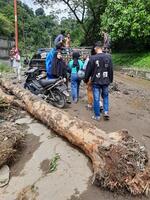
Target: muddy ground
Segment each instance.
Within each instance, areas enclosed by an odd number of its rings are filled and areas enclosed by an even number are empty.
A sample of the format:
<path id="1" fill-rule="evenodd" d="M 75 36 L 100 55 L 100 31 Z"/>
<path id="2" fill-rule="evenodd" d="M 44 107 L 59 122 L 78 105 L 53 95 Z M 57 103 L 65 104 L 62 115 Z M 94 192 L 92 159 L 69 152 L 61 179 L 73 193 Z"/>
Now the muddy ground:
<path id="1" fill-rule="evenodd" d="M 15 163 L 11 167 L 11 173 L 9 185 L 0 189 L 0 200 L 107 200 L 143 200 L 150 199 L 150 196 L 146 197 L 141 196 L 139 197 L 134 197 L 128 194 L 118 194 L 107 191 L 92 185 L 91 183 L 92 171 L 90 160 L 80 151 L 76 148 L 72 146 L 66 141 L 56 135 L 50 130 L 49 130 L 39 122 L 30 117 L 26 112 L 18 110 L 14 113 L 14 117 L 9 118 L 17 125 L 22 126 L 26 134 L 24 148 L 20 151 Z M 92 112 L 86 109 L 87 100 L 85 95 L 86 91 L 85 86 L 81 87 L 80 101 L 76 104 L 71 104 L 64 110 L 73 116 L 90 122 L 109 133 L 121 129 L 127 129 L 131 135 L 132 135 L 145 146 L 150 156 L 150 81 L 142 80 L 126 76 L 117 72 L 115 75 L 115 80 L 116 84 L 111 91 L 110 98 L 110 121 L 104 121 L 102 117 L 100 122 L 91 121 Z M 56 153 L 60 154 L 60 159 L 56 171 L 50 173 L 49 166 L 51 159 L 55 157 Z"/>
<path id="2" fill-rule="evenodd" d="M 93 112 L 86 109 L 85 105 L 87 101 L 84 95 L 85 91 L 81 91 L 81 99 L 79 104 L 72 104 L 70 108 L 66 110 L 72 115 L 83 120 L 85 120 L 95 124 L 98 127 L 106 131 L 107 133 L 116 131 L 122 129 L 127 129 L 131 135 L 135 137 L 141 144 L 145 145 L 147 150 L 150 156 L 150 81 L 145 80 L 131 77 L 125 75 L 118 72 L 115 74 L 114 87 L 110 91 L 110 121 L 105 121 L 101 118 L 100 122 L 96 122 L 91 119 Z M 137 200 L 141 200 L 150 199 L 150 196 L 146 197 L 134 197 L 127 194 L 117 194 L 106 191 L 93 186 L 89 183 L 88 189 L 81 196 L 77 198 L 73 196 L 70 200 L 102 200 L 106 199 L 113 200 L 113 199 L 118 200 L 130 200 L 132 199 Z"/>

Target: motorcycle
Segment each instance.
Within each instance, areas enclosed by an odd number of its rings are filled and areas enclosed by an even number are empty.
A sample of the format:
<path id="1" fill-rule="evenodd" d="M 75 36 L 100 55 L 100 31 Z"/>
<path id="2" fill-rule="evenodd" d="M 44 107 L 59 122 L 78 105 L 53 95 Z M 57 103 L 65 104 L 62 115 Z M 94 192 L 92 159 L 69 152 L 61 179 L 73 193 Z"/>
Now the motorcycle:
<path id="1" fill-rule="evenodd" d="M 30 90 L 33 94 L 37 95 L 43 99 L 47 102 L 59 108 L 62 108 L 66 106 L 67 100 L 69 98 L 69 94 L 67 91 L 67 87 L 65 83 L 65 79 L 61 78 L 51 79 L 49 80 L 45 79 L 45 75 L 43 75 L 37 67 L 36 67 L 29 70 L 25 73 L 26 77 L 27 77 L 24 86 L 24 88 Z"/>

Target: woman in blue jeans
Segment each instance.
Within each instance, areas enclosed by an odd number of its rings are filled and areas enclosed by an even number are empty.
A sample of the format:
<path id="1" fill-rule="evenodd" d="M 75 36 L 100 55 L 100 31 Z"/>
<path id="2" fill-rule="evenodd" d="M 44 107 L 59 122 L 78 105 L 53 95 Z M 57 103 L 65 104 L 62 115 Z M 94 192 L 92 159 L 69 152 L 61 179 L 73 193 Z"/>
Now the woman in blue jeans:
<path id="1" fill-rule="evenodd" d="M 78 77 L 78 71 L 83 68 L 83 62 L 79 59 L 80 55 L 79 52 L 74 52 L 72 56 L 73 59 L 70 61 L 68 65 L 71 71 L 71 91 L 72 99 L 74 103 L 77 103 L 79 98 L 79 93 L 80 79 Z"/>

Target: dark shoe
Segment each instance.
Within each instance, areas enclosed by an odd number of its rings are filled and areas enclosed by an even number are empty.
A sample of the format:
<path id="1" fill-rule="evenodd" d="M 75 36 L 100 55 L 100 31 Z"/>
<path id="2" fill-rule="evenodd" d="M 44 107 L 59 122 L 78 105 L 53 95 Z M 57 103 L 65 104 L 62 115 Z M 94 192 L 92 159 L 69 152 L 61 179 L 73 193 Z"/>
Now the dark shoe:
<path id="1" fill-rule="evenodd" d="M 103 112 L 103 106 L 100 106 L 100 112 Z"/>
<path id="2" fill-rule="evenodd" d="M 71 104 L 71 101 L 69 100 L 65 101 L 69 104 Z"/>
<path id="3" fill-rule="evenodd" d="M 104 118 L 104 120 L 109 120 L 109 115 L 106 111 L 103 116 Z"/>

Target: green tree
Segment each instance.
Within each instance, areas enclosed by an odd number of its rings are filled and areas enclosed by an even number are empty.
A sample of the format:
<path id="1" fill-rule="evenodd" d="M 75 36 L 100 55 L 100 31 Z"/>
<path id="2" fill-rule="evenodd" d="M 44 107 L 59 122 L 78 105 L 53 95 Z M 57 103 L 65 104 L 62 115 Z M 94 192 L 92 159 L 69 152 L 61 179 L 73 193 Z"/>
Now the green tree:
<path id="1" fill-rule="evenodd" d="M 64 28 L 66 32 L 67 33 L 65 34 L 70 33 L 71 37 L 71 45 L 75 47 L 76 46 L 80 46 L 82 41 L 83 41 L 84 37 L 84 35 L 83 30 L 82 30 L 80 25 L 79 25 L 75 19 L 69 18 L 62 18 L 59 26 L 59 29 L 63 29 Z"/>
<path id="2" fill-rule="evenodd" d="M 36 16 L 32 10 L 28 6 L 24 4 L 19 1 L 17 1 L 18 21 L 19 44 L 19 48 L 24 51 L 26 50 L 24 49 L 29 49 L 33 51 L 40 47 L 49 47 L 49 38 L 51 35 L 52 39 L 55 37 L 56 33 L 56 27 L 59 26 L 56 17 L 53 15 L 46 16 L 44 15 Z M 5 36 L 10 36 L 14 37 L 14 8 L 13 1 L 9 0 L 0 0 L 0 35 Z"/>
<path id="3" fill-rule="evenodd" d="M 90 44 L 92 43 L 99 38 L 100 21 L 100 17 L 104 12 L 107 5 L 107 0 L 34 0 L 32 1 L 37 2 L 42 5 L 47 5 L 51 6 L 51 4 L 59 2 L 62 2 L 67 5 L 70 11 L 73 15 L 76 20 L 81 27 L 84 34 L 83 40 L 84 39 L 83 43 Z"/>
<path id="4" fill-rule="evenodd" d="M 8 17 L 6 17 L 2 14 L 0 12 L 0 35 L 11 36 L 11 35 L 13 31 L 13 25 L 9 19 L 6 18 Z"/>
<path id="5" fill-rule="evenodd" d="M 141 45 L 147 45 L 149 41 L 150 33 L 150 1 L 148 0 L 133 0 L 135 1 L 127 0 L 108 0 L 108 5 L 102 17 L 102 29 L 107 30 L 110 34 L 112 39 L 115 43 L 119 43 L 121 41 L 128 41 L 128 43 L 136 43 L 134 44 L 138 46 Z M 127 43 L 126 44 L 128 47 Z"/>
<path id="6" fill-rule="evenodd" d="M 41 16 L 45 15 L 44 9 L 43 8 L 39 8 L 36 10 L 35 11 L 36 16 Z"/>

